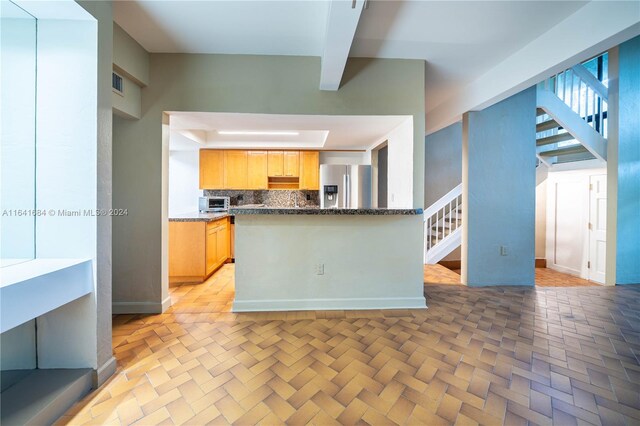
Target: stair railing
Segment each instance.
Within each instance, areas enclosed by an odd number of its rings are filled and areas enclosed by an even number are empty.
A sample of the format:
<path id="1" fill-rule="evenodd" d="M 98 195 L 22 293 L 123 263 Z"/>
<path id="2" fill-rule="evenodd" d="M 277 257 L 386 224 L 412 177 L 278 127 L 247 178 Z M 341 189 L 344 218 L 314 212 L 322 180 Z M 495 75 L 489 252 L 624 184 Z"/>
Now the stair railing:
<path id="1" fill-rule="evenodd" d="M 608 88 L 581 64 L 578 64 L 553 76 L 541 83 L 546 90 L 550 90 L 603 137 L 607 138 L 607 130 L 605 120 L 608 108 Z"/>
<path id="2" fill-rule="evenodd" d="M 442 197 L 430 206 L 424 211 L 425 231 L 425 254 L 443 240 L 454 231 L 461 227 L 462 213 L 461 215 L 462 203 L 462 184 L 460 184 Z"/>

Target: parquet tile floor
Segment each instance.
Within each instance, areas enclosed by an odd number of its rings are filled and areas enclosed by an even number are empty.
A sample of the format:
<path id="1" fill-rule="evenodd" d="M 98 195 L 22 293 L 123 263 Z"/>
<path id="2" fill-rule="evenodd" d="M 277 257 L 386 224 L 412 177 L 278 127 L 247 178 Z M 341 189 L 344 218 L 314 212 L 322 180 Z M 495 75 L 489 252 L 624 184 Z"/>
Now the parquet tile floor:
<path id="1" fill-rule="evenodd" d="M 332 424 L 484 425 L 557 424 L 563 425 L 640 424 L 640 286 L 568 288 L 469 288 L 462 286 L 425 286 L 428 310 L 245 314 L 230 314 L 225 299 L 232 295 L 233 266 L 229 264 L 204 284 L 171 288 L 174 306 L 164 315 L 114 317 L 114 350 L 119 370 L 109 382 L 70 409 L 56 424 L 216 424 L 263 425 Z"/>
<path id="2" fill-rule="evenodd" d="M 567 274 L 559 272 L 549 268 L 535 268 L 535 282 L 536 286 L 551 287 L 595 287 L 600 286 L 600 284 Z"/>
<path id="3" fill-rule="evenodd" d="M 593 287 L 600 286 L 600 284 L 567 274 L 563 273 L 547 268 L 535 268 L 535 285 L 541 287 Z M 425 285 L 435 284 L 440 285 L 462 285 L 460 279 L 460 270 L 450 270 L 443 266 L 438 264 L 432 265 L 424 265 L 424 281 Z"/>

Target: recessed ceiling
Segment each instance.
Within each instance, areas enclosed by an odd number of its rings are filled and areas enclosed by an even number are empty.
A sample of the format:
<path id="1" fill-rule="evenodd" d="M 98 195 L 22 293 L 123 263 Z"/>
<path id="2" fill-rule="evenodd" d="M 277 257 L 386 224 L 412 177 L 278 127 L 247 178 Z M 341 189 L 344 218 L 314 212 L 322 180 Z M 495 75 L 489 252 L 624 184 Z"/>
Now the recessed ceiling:
<path id="1" fill-rule="evenodd" d="M 386 135 L 401 124 L 413 118 L 409 116 L 334 116 L 226 113 L 185 112 L 170 112 L 170 150 L 196 150 L 202 148 L 275 149 L 361 150 L 369 149 L 375 144 L 383 141 Z M 226 135 L 219 132 L 227 130 L 250 132 L 293 132 L 298 133 L 287 135 L 257 134 L 246 134 Z"/>

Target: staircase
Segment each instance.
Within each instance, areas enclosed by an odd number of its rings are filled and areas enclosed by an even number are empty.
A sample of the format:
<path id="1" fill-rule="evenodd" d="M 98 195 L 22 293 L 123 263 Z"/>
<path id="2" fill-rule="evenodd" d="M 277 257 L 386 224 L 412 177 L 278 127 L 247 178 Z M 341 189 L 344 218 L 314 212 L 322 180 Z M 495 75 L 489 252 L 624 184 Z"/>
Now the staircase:
<path id="1" fill-rule="evenodd" d="M 595 159 L 606 161 L 608 88 L 582 64 L 578 64 L 538 84 L 537 89 L 536 149 L 538 159 L 549 168 L 554 164 Z M 589 61 L 601 61 L 602 56 Z"/>
<path id="2" fill-rule="evenodd" d="M 429 207 L 424 211 L 425 233 L 425 247 L 424 264 L 434 264 L 438 262 L 461 244 L 462 230 L 462 184 L 460 184 Z"/>
<path id="3" fill-rule="evenodd" d="M 607 135 L 608 88 L 602 81 L 603 59 L 607 53 L 561 72 L 538 84 L 537 89 L 536 148 L 538 163 L 536 170 L 536 186 L 544 181 L 549 171 L 556 164 L 596 159 L 606 163 Z M 461 244 L 462 230 L 462 185 L 460 184 L 424 211 L 425 231 L 425 241 L 424 264 L 436 264 Z M 593 67 L 596 62 L 598 78 L 587 67 Z"/>

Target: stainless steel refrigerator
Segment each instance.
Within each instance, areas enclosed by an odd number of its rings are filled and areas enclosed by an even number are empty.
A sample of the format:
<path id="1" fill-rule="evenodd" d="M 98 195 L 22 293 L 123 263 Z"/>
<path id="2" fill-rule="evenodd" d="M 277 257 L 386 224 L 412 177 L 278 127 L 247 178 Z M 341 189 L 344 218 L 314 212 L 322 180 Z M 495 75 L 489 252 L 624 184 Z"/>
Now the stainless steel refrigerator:
<path id="1" fill-rule="evenodd" d="M 371 166 L 367 165 L 328 165 L 324 164 L 320 166 L 320 200 L 321 208 L 371 208 L 372 188 Z"/>

